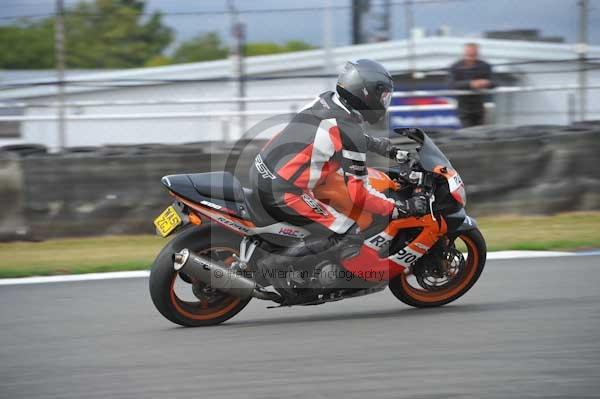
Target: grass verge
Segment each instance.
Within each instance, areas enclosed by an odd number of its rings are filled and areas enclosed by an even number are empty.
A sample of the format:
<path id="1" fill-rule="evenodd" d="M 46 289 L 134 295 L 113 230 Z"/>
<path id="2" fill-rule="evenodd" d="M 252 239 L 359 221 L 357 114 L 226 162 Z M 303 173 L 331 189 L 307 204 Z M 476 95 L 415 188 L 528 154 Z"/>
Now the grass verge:
<path id="1" fill-rule="evenodd" d="M 75 274 L 99 272 L 148 269 L 155 257 L 168 240 L 149 235 L 138 236 L 112 236 L 100 237 L 50 240 L 36 243 L 26 242 L 0 243 L 0 278 L 40 275 Z"/>
<path id="2" fill-rule="evenodd" d="M 104 237 L 53 240 L 37 243 L 24 242 L 0 243 L 0 278 L 42 275 L 73 274 L 129 270 L 139 270 L 149 268 L 154 258 L 167 241 L 155 236 L 110 236 Z M 590 248 L 600 248 L 600 212 L 592 213 L 575 213 L 563 214 L 547 217 L 526 217 L 518 216 L 484 217 L 477 220 L 486 240 L 489 251 L 506 250 L 572 250 Z"/>
<path id="3" fill-rule="evenodd" d="M 560 250 L 564 251 L 600 248 L 600 212 L 588 212 L 584 213 L 567 213 L 550 216 L 515 216 L 483 217 L 477 219 L 478 223 L 487 243 L 489 251 L 508 250 Z"/>

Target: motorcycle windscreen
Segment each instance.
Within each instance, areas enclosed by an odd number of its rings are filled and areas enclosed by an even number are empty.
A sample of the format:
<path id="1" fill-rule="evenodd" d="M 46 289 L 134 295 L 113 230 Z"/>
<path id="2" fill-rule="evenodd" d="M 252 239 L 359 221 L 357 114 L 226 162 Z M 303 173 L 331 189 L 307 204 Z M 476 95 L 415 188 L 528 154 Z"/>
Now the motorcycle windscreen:
<path id="1" fill-rule="evenodd" d="M 421 144 L 421 148 L 419 151 L 419 155 L 422 167 L 428 171 L 433 172 L 436 167 L 440 166 L 454 169 L 453 168 L 450 162 L 444 154 L 426 134 L 422 132 L 416 137 L 410 137 Z"/>
<path id="2" fill-rule="evenodd" d="M 427 135 L 421 130 L 415 130 L 408 135 L 408 137 L 420 144 L 419 156 L 422 167 L 426 170 L 444 176 L 448 182 L 450 192 L 457 202 L 462 205 L 466 205 L 466 192 L 464 188 L 464 184 L 460 176 L 443 153 Z"/>

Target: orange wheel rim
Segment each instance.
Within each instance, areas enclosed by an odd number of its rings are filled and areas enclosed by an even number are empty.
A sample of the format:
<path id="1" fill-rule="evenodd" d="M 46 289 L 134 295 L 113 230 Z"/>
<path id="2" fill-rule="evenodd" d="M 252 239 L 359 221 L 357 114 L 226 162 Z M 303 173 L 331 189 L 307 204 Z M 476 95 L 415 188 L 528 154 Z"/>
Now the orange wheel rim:
<path id="1" fill-rule="evenodd" d="M 241 301 L 240 299 L 233 296 L 228 296 L 221 301 L 215 306 L 206 306 L 207 304 L 201 301 L 197 302 L 187 302 L 179 298 L 175 292 L 175 284 L 178 274 L 174 272 L 170 287 L 170 297 L 172 305 L 174 306 L 178 313 L 190 319 L 197 320 L 210 320 L 224 315 L 236 307 Z M 232 254 L 237 253 L 234 249 L 226 247 L 212 247 L 202 252 L 207 252 L 213 250 L 222 250 L 231 251 Z M 226 263 L 229 264 L 233 261 L 233 257 L 231 256 L 226 259 Z"/>
<path id="2" fill-rule="evenodd" d="M 401 285 L 404 291 L 412 298 L 419 301 L 427 303 L 431 303 L 443 301 L 451 298 L 459 293 L 471 282 L 475 275 L 479 261 L 479 255 L 477 247 L 472 239 L 466 236 L 462 235 L 458 237 L 466 244 L 468 251 L 468 258 L 466 261 L 466 274 L 459 283 L 450 287 L 436 291 L 428 291 L 415 288 L 409 284 L 406 274 L 401 276 Z"/>

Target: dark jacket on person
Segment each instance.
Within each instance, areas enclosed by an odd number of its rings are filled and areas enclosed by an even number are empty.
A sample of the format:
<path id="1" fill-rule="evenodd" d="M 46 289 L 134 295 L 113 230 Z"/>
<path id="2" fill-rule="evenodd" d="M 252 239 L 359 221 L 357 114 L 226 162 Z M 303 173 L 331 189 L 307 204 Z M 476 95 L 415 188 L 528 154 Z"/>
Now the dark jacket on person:
<path id="1" fill-rule="evenodd" d="M 478 79 L 486 79 L 492 81 L 492 88 L 494 85 L 491 66 L 484 61 L 478 60 L 472 65 L 467 65 L 464 60 L 459 60 L 451 66 L 449 74 L 449 88 L 459 90 L 470 90 L 470 81 Z M 485 95 L 465 95 L 457 97 L 459 113 L 461 115 L 484 113 L 484 103 Z"/>

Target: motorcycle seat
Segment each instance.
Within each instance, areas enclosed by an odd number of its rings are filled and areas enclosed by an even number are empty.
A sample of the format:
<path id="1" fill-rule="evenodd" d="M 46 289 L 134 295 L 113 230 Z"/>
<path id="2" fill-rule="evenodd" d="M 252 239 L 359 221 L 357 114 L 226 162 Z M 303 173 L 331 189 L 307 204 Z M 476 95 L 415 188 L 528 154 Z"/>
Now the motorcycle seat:
<path id="1" fill-rule="evenodd" d="M 210 172 L 204 173 L 188 174 L 187 176 L 198 193 L 206 197 L 229 201 L 240 202 L 244 202 L 244 194 L 242 186 L 237 178 L 229 172 Z"/>
<path id="2" fill-rule="evenodd" d="M 267 226 L 279 222 L 269 215 L 252 189 L 247 188 L 243 188 L 238 179 L 229 172 L 210 172 L 204 173 L 173 175 L 165 176 L 162 181 L 165 186 L 173 192 L 197 203 L 201 203 L 205 199 L 216 199 L 234 202 L 245 205 L 248 215 L 248 219 L 252 221 L 259 227 Z"/>

